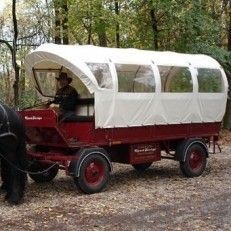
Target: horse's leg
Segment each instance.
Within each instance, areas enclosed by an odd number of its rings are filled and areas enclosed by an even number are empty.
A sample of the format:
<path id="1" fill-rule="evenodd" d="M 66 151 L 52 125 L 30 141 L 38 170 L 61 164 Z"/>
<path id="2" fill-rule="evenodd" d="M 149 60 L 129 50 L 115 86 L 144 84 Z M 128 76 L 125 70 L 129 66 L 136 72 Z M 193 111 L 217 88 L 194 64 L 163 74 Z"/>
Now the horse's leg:
<path id="1" fill-rule="evenodd" d="M 0 188 L 1 191 L 7 191 L 7 185 L 9 185 L 9 177 L 8 177 L 10 173 L 9 174 L 10 167 L 8 163 L 3 159 L 1 159 L 1 174 L 2 184 Z"/>
<path id="2" fill-rule="evenodd" d="M 17 193 L 18 189 L 17 182 L 19 179 L 17 179 L 17 173 L 15 168 L 11 166 L 13 165 L 17 166 L 15 155 L 15 152 L 5 152 L 5 156 L 7 159 L 12 165 L 11 165 L 7 163 L 8 167 L 7 176 L 7 188 L 6 193 L 7 191 L 5 198 L 8 202 L 13 203 L 17 203 L 18 199 Z"/>
<path id="3" fill-rule="evenodd" d="M 3 166 L 6 166 L 4 167 L 5 173 L 3 174 L 7 177 L 5 178 L 6 186 L 6 195 L 5 199 L 10 203 L 15 204 L 19 203 L 19 202 L 23 195 L 23 193 L 20 186 L 21 182 L 21 176 L 19 172 L 15 167 L 20 167 L 18 162 L 17 155 L 17 146 L 15 145 L 10 146 L 9 143 L 5 143 L 5 146 L 1 148 L 3 149 L 2 152 L 3 154 L 4 152 L 4 156 L 7 160 Z"/>
<path id="4" fill-rule="evenodd" d="M 23 149 L 21 145 L 19 145 L 17 149 L 9 156 L 11 156 L 10 161 L 15 165 L 10 167 L 10 179 L 9 186 L 7 189 L 7 193 L 6 198 L 8 202 L 14 204 L 18 204 L 22 198 L 24 194 L 26 178 L 26 173 L 24 173 L 18 170 L 13 166 L 15 166 L 20 169 L 24 168 L 21 158 L 26 154 L 22 153 L 26 150 Z"/>
<path id="5" fill-rule="evenodd" d="M 18 204 L 22 198 L 23 196 L 23 191 L 21 185 L 21 179 L 20 174 L 15 168 L 11 167 L 10 170 L 10 180 L 9 184 L 7 188 L 7 193 L 5 198 L 9 203 L 14 204 Z M 14 163 L 15 166 L 16 164 L 16 162 L 12 162 Z"/>

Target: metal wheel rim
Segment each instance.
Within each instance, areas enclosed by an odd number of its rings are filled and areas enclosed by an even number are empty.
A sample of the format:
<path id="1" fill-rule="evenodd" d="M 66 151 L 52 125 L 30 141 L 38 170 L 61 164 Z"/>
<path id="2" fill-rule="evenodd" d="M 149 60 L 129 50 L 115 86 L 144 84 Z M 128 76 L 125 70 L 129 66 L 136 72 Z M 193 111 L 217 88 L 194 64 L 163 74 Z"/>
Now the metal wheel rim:
<path id="1" fill-rule="evenodd" d="M 103 165 L 100 161 L 96 160 L 92 160 L 92 161 L 87 164 L 89 165 L 87 165 L 84 173 L 85 179 L 88 185 L 95 186 L 99 184 L 102 180 L 104 177 L 105 173 L 105 169 Z"/>
<path id="2" fill-rule="evenodd" d="M 194 171 L 198 170 L 202 167 L 203 163 L 203 158 L 201 154 L 198 150 L 195 150 L 191 152 L 189 158 L 189 164 L 190 168 Z"/>

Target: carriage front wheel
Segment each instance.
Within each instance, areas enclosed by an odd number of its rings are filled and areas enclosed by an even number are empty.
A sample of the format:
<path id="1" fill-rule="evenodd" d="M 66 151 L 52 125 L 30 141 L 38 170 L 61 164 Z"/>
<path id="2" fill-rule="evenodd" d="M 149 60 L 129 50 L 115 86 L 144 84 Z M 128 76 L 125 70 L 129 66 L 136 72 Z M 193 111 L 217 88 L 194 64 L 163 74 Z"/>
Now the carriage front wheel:
<path id="1" fill-rule="evenodd" d="M 74 177 L 74 180 L 76 184 L 83 192 L 88 193 L 96 193 L 101 191 L 106 187 L 109 180 L 109 167 L 108 163 L 105 158 L 101 155 L 97 154 L 92 154 L 83 159 L 83 161 L 80 166 L 79 171 L 79 175 L 78 177 Z"/>

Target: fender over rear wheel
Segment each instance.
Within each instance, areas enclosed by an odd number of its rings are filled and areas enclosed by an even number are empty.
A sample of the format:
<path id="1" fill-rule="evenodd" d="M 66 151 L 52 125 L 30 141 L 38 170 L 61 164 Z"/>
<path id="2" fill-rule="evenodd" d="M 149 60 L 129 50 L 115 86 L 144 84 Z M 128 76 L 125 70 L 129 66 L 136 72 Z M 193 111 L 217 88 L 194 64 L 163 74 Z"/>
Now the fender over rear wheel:
<path id="1" fill-rule="evenodd" d="M 205 149 L 201 144 L 197 143 L 194 143 L 190 145 L 184 150 L 186 151 L 185 156 L 185 160 L 180 160 L 180 168 L 183 174 L 187 177 L 196 177 L 201 175 L 204 171 L 206 167 L 207 159 L 207 153 Z"/>
<path id="2" fill-rule="evenodd" d="M 76 184 L 83 192 L 91 194 L 92 193 L 96 193 L 101 191 L 106 187 L 109 180 L 109 166 L 107 160 L 101 155 L 96 153 L 90 155 L 83 159 L 83 161 L 80 166 L 79 171 L 79 177 L 74 177 L 74 180 Z"/>

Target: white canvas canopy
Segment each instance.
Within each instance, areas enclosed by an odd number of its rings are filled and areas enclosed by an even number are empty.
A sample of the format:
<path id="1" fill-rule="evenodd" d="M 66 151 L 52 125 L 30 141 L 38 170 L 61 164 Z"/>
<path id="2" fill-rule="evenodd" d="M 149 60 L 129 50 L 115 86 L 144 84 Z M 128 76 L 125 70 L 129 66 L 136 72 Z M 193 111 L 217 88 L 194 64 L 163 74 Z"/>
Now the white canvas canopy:
<path id="1" fill-rule="evenodd" d="M 28 55 L 25 62 L 27 71 L 31 77 L 33 74 L 33 68 L 38 69 L 52 69 L 64 67 L 69 70 L 82 81 L 91 93 L 94 93 L 95 101 L 95 127 L 100 128 L 140 126 L 163 124 L 197 123 L 221 121 L 225 112 L 228 85 L 225 74 L 218 62 L 210 57 L 205 55 L 200 55 L 182 54 L 171 52 L 162 52 L 148 51 L 133 49 L 104 48 L 90 45 L 66 45 L 44 44 Z M 153 73 L 155 84 L 153 92 L 124 92 L 119 89 L 118 70 L 115 66 L 118 65 L 127 65 L 127 69 L 131 65 L 148 66 Z M 191 76 L 192 92 L 165 92 L 162 90 L 163 84 L 160 69 L 162 67 L 186 67 L 189 71 Z M 199 92 L 198 76 L 199 70 L 218 70 L 221 74 L 221 90 L 216 92 Z M 99 86 L 96 78 L 87 63 L 95 63 L 108 64 L 112 81 L 112 87 L 108 89 Z M 139 77 L 136 82 L 140 82 Z"/>

